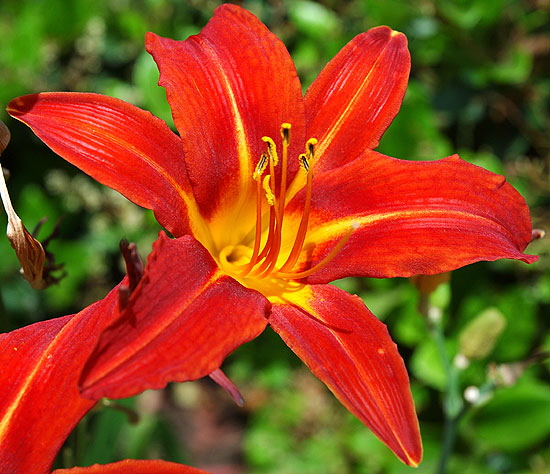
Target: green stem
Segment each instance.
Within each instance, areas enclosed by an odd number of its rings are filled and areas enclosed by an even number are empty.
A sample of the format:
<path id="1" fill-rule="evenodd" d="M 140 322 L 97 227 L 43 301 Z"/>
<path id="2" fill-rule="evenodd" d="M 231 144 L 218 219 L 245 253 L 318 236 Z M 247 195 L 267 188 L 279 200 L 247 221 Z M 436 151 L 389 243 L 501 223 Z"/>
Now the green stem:
<path id="1" fill-rule="evenodd" d="M 459 380 L 459 372 L 452 362 L 448 354 L 445 344 L 445 338 L 440 321 L 432 323 L 432 334 L 446 375 L 447 383 L 444 399 L 444 412 L 447 418 L 451 419 L 457 416 L 463 407 L 463 403 L 460 391 Z"/>
<path id="2" fill-rule="evenodd" d="M 445 412 L 445 416 L 444 435 L 442 449 L 438 463 L 436 473 L 439 474 L 445 474 L 447 470 L 447 465 L 454 448 L 458 424 L 460 420 L 468 408 L 464 406 L 455 416 L 451 417 Z"/>
<path id="3" fill-rule="evenodd" d="M 454 447 L 458 423 L 462 417 L 466 409 L 463 402 L 460 391 L 459 376 L 459 370 L 454 366 L 446 348 L 442 322 L 442 318 L 435 312 L 439 310 L 430 304 L 428 295 L 422 295 L 420 303 L 420 310 L 426 321 L 435 343 L 446 377 L 447 382 L 444 396 L 443 407 L 443 411 L 445 419 L 444 430 L 444 435 L 441 453 L 436 472 L 438 474 L 445 474 L 447 470 L 447 466 Z"/>
<path id="4" fill-rule="evenodd" d="M 84 460 L 86 449 L 88 442 L 88 422 L 89 420 L 87 416 L 85 416 L 76 427 L 76 439 L 74 448 L 75 456 L 75 462 L 77 466 L 82 464 Z"/>
<path id="5" fill-rule="evenodd" d="M 68 440 L 62 452 L 61 463 L 63 468 L 70 468 L 83 464 L 88 435 L 87 431 L 88 427 L 88 417 L 85 416 L 77 425 L 73 431 L 69 436 Z"/>

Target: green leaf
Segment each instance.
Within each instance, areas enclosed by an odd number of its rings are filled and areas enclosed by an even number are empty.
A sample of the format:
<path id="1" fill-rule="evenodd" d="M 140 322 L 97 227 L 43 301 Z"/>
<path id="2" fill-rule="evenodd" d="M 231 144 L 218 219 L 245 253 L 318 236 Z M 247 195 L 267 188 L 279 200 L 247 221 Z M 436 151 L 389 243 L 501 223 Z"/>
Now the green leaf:
<path id="1" fill-rule="evenodd" d="M 497 390 L 493 398 L 485 405 L 475 412 L 471 420 L 472 430 L 475 435 L 476 442 L 485 450 L 509 450 L 513 451 L 525 449 L 541 441 L 550 436 L 550 387 L 529 380 L 510 388 Z"/>
<path id="2" fill-rule="evenodd" d="M 309 1 L 297 1 L 289 4 L 289 15 L 291 20 L 296 26 L 298 30 L 312 37 L 319 38 L 336 33 L 339 29 L 340 23 L 337 15 L 322 4 Z"/>
<path id="3" fill-rule="evenodd" d="M 411 368 L 414 375 L 420 380 L 432 387 L 436 388 L 441 391 L 445 389 L 447 382 L 447 376 L 443 366 L 435 343 L 431 339 L 427 339 L 418 346 L 413 355 L 411 361 Z"/>

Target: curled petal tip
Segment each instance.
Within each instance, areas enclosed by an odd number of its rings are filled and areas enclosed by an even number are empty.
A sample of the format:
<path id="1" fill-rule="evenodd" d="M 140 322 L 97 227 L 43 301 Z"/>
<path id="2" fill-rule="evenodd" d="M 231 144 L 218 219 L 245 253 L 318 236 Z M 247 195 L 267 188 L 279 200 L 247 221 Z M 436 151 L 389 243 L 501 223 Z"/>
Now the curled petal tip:
<path id="1" fill-rule="evenodd" d="M 407 43 L 407 38 L 405 34 L 403 32 L 391 29 L 390 35 L 390 39 L 398 39 Z"/>
<path id="2" fill-rule="evenodd" d="M 6 108 L 8 114 L 17 119 L 21 115 L 25 114 L 31 110 L 41 94 L 28 94 L 28 95 L 17 97 L 11 100 Z"/>

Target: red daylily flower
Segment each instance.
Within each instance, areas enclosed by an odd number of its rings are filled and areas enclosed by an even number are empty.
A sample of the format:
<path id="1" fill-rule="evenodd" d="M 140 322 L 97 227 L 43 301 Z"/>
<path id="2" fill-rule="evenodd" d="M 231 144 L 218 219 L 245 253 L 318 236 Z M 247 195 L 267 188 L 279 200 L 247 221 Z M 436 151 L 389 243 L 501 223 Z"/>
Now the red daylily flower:
<path id="1" fill-rule="evenodd" d="M 88 397 L 124 397 L 174 381 L 192 380 L 213 372 L 232 348 L 260 333 L 268 323 L 347 408 L 363 422 L 406 464 L 418 465 L 423 451 L 405 366 L 383 324 L 365 306 L 361 300 L 327 283 L 346 276 L 391 277 L 442 273 L 477 261 L 510 258 L 532 263 L 537 258 L 522 253 L 531 238 L 531 223 L 524 199 L 501 177 L 452 156 L 438 161 L 412 162 L 394 159 L 373 151 L 401 104 L 408 79 L 410 60 L 405 36 L 386 27 L 374 28 L 354 38 L 326 67 L 303 96 L 296 70 L 286 48 L 255 16 L 234 5 L 222 5 L 201 33 L 184 41 L 174 41 L 149 33 L 145 45 L 157 63 L 179 135 L 174 134 L 165 123 L 133 105 L 101 95 L 76 93 L 43 93 L 13 99 L 7 112 L 28 125 L 54 151 L 101 182 L 117 190 L 139 205 L 153 210 L 159 222 L 176 238 L 172 241 L 162 234 L 148 266 L 166 251 L 165 267 L 158 265 L 138 285 L 118 321 L 104 333 L 81 379 L 83 394 Z"/>

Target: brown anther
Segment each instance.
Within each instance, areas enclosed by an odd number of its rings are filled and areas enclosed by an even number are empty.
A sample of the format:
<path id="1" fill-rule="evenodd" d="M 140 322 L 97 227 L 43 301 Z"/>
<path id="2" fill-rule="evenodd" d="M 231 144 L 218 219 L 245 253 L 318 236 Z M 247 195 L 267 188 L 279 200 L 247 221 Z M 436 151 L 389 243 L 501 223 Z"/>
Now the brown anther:
<path id="1" fill-rule="evenodd" d="M 318 142 L 316 138 L 310 138 L 306 143 L 306 148 L 307 156 L 308 160 L 312 161 L 314 159 L 315 155 L 315 146 L 316 146 Z"/>

